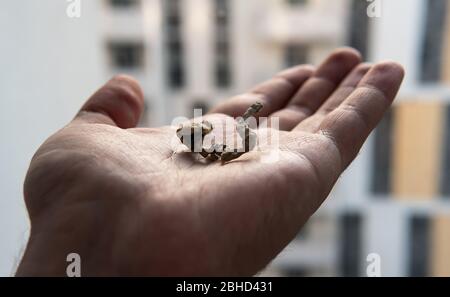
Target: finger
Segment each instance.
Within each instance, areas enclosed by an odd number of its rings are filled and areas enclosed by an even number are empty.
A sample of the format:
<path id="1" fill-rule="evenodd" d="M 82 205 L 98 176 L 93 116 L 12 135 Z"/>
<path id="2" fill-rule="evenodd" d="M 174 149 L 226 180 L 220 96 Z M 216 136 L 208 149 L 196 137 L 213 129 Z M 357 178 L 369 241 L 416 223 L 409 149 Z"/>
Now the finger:
<path id="1" fill-rule="evenodd" d="M 291 130 L 303 120 L 314 113 L 333 92 L 350 71 L 361 62 L 361 55 L 356 50 L 348 48 L 335 50 L 321 65 L 317 70 L 312 78 L 309 79 L 299 90 L 285 108 L 272 114 L 271 117 L 279 117 L 280 130 Z"/>
<path id="2" fill-rule="evenodd" d="M 379 122 L 384 114 L 390 106 L 399 89 L 404 76 L 404 71 L 401 65 L 391 62 L 385 62 L 376 65 L 368 72 L 351 95 L 336 109 L 332 112 L 328 114 L 319 127 L 319 132 L 329 138 L 338 150 L 342 169 L 345 169 L 356 156 L 367 137 Z"/>
<path id="3" fill-rule="evenodd" d="M 318 109 L 314 115 L 301 122 L 293 130 L 299 130 L 311 132 L 316 132 L 320 124 L 326 115 L 338 107 L 355 89 L 365 75 L 370 69 L 372 65 L 368 63 L 362 63 L 355 68 L 344 80 L 339 87 L 323 105 Z"/>
<path id="4" fill-rule="evenodd" d="M 138 82 L 134 79 L 128 76 L 121 75 L 115 77 L 108 82 L 93 95 L 83 106 L 75 118 L 73 122 L 82 122 L 108 124 L 117 126 L 121 128 L 131 128 L 136 126 L 139 120 L 141 114 L 144 108 L 143 92 Z"/>
<path id="5" fill-rule="evenodd" d="M 284 107 L 305 81 L 313 75 L 314 71 L 314 67 L 310 65 L 301 65 L 299 66 L 293 67 L 279 73 L 271 79 L 259 85 L 252 89 L 247 93 L 239 95 L 225 101 L 212 110 L 211 113 L 222 113 L 234 117 L 242 116 L 249 107 L 257 101 L 261 102 L 264 106 L 258 116 L 267 116 L 275 111 Z"/>

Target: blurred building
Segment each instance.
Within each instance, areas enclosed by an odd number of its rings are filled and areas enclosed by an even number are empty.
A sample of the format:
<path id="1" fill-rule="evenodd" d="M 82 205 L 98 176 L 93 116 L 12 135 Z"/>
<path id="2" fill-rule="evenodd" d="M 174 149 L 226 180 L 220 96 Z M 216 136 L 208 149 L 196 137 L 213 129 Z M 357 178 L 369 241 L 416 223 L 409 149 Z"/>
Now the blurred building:
<path id="1" fill-rule="evenodd" d="M 194 108 L 208 109 L 220 100 L 243 91 L 289 66 L 305 63 L 317 64 L 334 48 L 344 45 L 357 47 L 366 59 L 373 61 L 388 59 L 395 60 L 406 66 L 407 77 L 395 106 L 362 150 L 360 155 L 343 176 L 323 207 L 263 274 L 274 275 L 366 275 L 367 256 L 372 253 L 380 255 L 382 276 L 450 275 L 450 116 L 449 100 L 450 96 L 450 5 L 446 0 L 380 0 L 381 16 L 370 18 L 366 11 L 373 2 L 362 0 L 112 0 L 82 1 L 81 17 L 71 19 L 66 14 L 68 2 L 56 0 L 16 0 L 1 4 L 0 25 L 9 43 L 2 46 L 1 66 L 11 71 L 0 74 L 2 96 L 16 100 L 1 101 L 0 110 L 9 111 L 0 117 L 2 133 L 12 140 L 1 148 L 1 163 L 7 165 L 2 175 L 6 186 L 1 188 L 1 208 L 12 210 L 0 219 L 0 225 L 25 232 L 26 224 L 20 189 L 28 158 L 49 133 L 66 122 L 95 88 L 116 73 L 127 73 L 137 77 L 145 90 L 146 110 L 141 126 L 167 124 L 177 115 L 191 116 Z M 0 274 L 7 274 L 27 236 L 0 229 L 2 239 L 0 259 Z M 35 113 L 47 115 L 37 126 Z M 11 127 L 19 115 L 24 115 L 19 124 Z M 26 140 L 15 137 L 20 134 L 28 135 Z M 20 88 L 25 80 L 28 84 L 26 88 Z M 13 150 L 18 153 L 14 156 L 7 153 Z M 49 112 L 50 107 L 59 113 Z"/>
<path id="2" fill-rule="evenodd" d="M 178 115 L 191 115 L 194 108 L 202 108 L 206 110 L 219 100 L 245 90 L 249 87 L 268 78 L 285 67 L 301 63 L 318 61 L 331 49 L 339 45 L 345 37 L 345 19 L 348 12 L 344 1 L 297 1 L 249 0 L 245 1 L 227 0 L 148 0 L 144 1 L 132 0 L 103 1 L 103 7 L 96 6 L 99 16 L 104 18 L 106 26 L 99 34 L 99 38 L 104 41 L 104 60 L 107 70 L 106 75 L 116 72 L 127 72 L 139 78 L 146 89 L 148 108 L 148 118 L 153 119 L 158 123 L 166 122 Z"/>
<path id="3" fill-rule="evenodd" d="M 450 4 L 445 0 L 381 1 L 382 15 L 378 18 L 368 18 L 366 12 L 370 2 L 355 0 L 350 4 L 352 17 L 347 25 L 347 39 L 343 42 L 361 49 L 371 61 L 393 59 L 403 64 L 407 72 L 405 83 L 393 108 L 364 147 L 359 157 L 343 176 L 324 206 L 300 234 L 299 239 L 293 242 L 273 264 L 284 272 L 300 275 L 324 275 L 365 276 L 367 268 L 372 260 L 368 256 L 373 253 L 380 256 L 381 276 L 450 276 L 450 172 L 449 168 L 450 144 L 449 72 Z"/>

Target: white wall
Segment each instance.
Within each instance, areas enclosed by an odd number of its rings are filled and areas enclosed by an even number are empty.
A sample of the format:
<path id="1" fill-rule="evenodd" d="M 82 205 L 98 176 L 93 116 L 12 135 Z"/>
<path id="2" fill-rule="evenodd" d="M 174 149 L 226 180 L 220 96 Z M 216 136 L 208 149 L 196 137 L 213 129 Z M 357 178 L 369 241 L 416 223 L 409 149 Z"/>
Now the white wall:
<path id="1" fill-rule="evenodd" d="M 95 13 L 101 1 L 83 1 L 82 17 L 78 19 L 69 19 L 66 14 L 67 2 L 58 0 L 16 0 L 0 2 L 0 35 L 2 39 L 0 47 L 0 216 L 0 277 L 13 274 L 15 263 L 19 258 L 27 238 L 28 222 L 22 196 L 22 184 L 30 158 L 39 145 L 52 133 L 65 124 L 72 118 L 86 98 L 103 82 L 103 73 L 99 63 L 101 53 L 96 31 L 98 19 Z"/>
<path id="2" fill-rule="evenodd" d="M 424 28 L 426 5 L 425 0 L 397 0 L 395 1 L 382 1 L 382 16 L 379 18 L 373 18 L 371 24 L 373 29 L 371 38 L 370 51 L 371 60 L 375 61 L 386 60 L 394 60 L 405 66 L 406 74 L 402 89 L 410 87 L 417 83 L 418 63 L 420 56 L 421 42 L 424 32 Z"/>

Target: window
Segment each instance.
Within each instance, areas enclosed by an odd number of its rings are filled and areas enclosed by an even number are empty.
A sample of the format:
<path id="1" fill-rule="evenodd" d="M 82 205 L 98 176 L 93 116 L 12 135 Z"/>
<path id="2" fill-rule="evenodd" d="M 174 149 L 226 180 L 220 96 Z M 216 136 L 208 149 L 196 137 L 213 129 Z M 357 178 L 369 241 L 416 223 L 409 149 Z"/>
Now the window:
<path id="1" fill-rule="evenodd" d="M 444 141 L 442 151 L 442 157 L 443 159 L 440 186 L 441 188 L 441 192 L 446 199 L 450 199 L 450 105 L 446 107 L 446 116 L 444 130 L 445 135 L 444 136 Z"/>
<path id="2" fill-rule="evenodd" d="M 426 21 L 425 30 L 425 34 L 422 47 L 421 66 L 420 78 L 422 82 L 431 83 L 440 81 L 442 69 L 441 67 L 443 60 L 442 54 L 444 35 L 443 37 L 445 25 L 447 0 L 432 0 L 427 2 Z"/>
<path id="3" fill-rule="evenodd" d="M 364 58 L 367 58 L 367 54 L 369 35 L 369 18 L 367 14 L 367 8 L 370 2 L 358 0 L 352 0 L 351 17 L 348 30 L 349 34 L 348 39 L 348 44 L 352 47 L 358 50 Z"/>
<path id="4" fill-rule="evenodd" d="M 305 45 L 295 44 L 291 44 L 286 47 L 285 52 L 285 65 L 286 67 L 290 67 L 295 66 L 300 64 L 304 64 L 308 63 L 308 47 Z"/>
<path id="5" fill-rule="evenodd" d="M 199 100 L 199 101 L 194 102 L 192 106 L 192 111 L 196 110 L 194 109 L 198 109 L 202 110 L 202 114 L 204 115 L 208 112 L 209 108 L 208 104 L 204 101 Z"/>
<path id="6" fill-rule="evenodd" d="M 143 44 L 139 42 L 117 41 L 113 41 L 108 44 L 109 55 L 110 57 L 110 62 L 113 67 L 119 69 L 136 69 L 140 68 L 144 66 L 144 48 Z"/>
<path id="7" fill-rule="evenodd" d="M 290 277 L 306 277 L 312 273 L 309 273 L 307 269 L 305 269 L 302 267 L 297 267 L 293 266 L 291 267 L 287 267 L 282 270 L 282 272 L 283 276 Z"/>
<path id="8" fill-rule="evenodd" d="M 215 0 L 215 69 L 214 74 L 216 86 L 220 88 L 226 88 L 230 86 L 232 82 L 231 59 L 231 50 L 229 34 L 230 13 L 229 2 L 228 0 Z"/>
<path id="9" fill-rule="evenodd" d="M 424 216 L 416 216 L 418 215 L 412 217 L 410 221 L 409 236 L 409 246 L 410 250 L 409 255 L 409 275 L 413 277 L 422 277 L 428 275 L 429 249 L 430 223 L 428 218 Z"/>
<path id="10" fill-rule="evenodd" d="M 165 59 L 166 63 L 166 80 L 169 87 L 173 89 L 179 89 L 185 86 L 184 47 L 182 39 L 182 18 L 181 13 L 180 0 L 163 0 L 164 20 L 164 27 L 166 55 Z"/>
<path id="11" fill-rule="evenodd" d="M 392 119 L 394 114 L 393 110 L 389 110 L 384 117 L 376 129 L 374 133 L 373 161 L 372 164 L 373 168 L 371 185 L 373 194 L 384 195 L 390 193 L 391 189 L 391 168 L 392 138 Z"/>
<path id="12" fill-rule="evenodd" d="M 144 99 L 144 109 L 140 118 L 138 126 L 141 127 L 148 127 L 150 124 L 151 115 L 150 117 L 151 111 L 150 100 Z"/>
<path id="13" fill-rule="evenodd" d="M 288 4 L 293 5 L 303 5 L 307 4 L 307 0 L 286 0 Z"/>
<path id="14" fill-rule="evenodd" d="M 115 8 L 128 8 L 137 6 L 139 3 L 139 1 L 137 0 L 109 0 L 110 5 Z"/>
<path id="15" fill-rule="evenodd" d="M 356 213 L 347 213 L 342 215 L 340 219 L 340 230 L 341 234 L 340 243 L 340 270 L 342 276 L 360 276 L 361 251 L 361 246 L 362 234 L 361 223 L 362 219 L 360 214 Z"/>

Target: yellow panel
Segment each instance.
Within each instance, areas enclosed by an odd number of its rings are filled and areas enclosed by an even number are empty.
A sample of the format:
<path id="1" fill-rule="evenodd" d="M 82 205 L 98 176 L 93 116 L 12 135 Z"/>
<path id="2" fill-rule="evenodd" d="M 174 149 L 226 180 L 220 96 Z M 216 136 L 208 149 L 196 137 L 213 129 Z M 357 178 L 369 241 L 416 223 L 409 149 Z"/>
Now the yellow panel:
<path id="1" fill-rule="evenodd" d="M 433 221 L 432 242 L 432 248 L 431 246 L 432 256 L 431 269 L 433 276 L 446 277 L 450 277 L 450 215 L 448 216 L 442 216 L 438 217 Z"/>
<path id="2" fill-rule="evenodd" d="M 393 151 L 392 166 L 393 164 L 392 183 L 393 194 L 400 199 L 428 199 L 438 194 L 441 158 L 442 132 L 445 111 L 442 105 L 437 102 L 429 102 L 427 103 L 423 102 L 406 102 L 400 105 L 395 108 L 394 128 Z"/>

